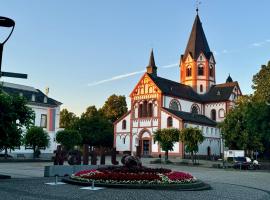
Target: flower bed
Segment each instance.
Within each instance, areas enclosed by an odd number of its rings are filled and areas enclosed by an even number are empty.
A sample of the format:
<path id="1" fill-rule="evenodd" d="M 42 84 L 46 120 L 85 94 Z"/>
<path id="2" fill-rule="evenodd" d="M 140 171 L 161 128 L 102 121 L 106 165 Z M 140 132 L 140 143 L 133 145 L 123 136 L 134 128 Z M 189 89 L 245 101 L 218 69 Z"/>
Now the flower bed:
<path id="1" fill-rule="evenodd" d="M 86 182 L 90 182 L 95 181 L 95 183 L 116 184 L 154 184 L 158 185 L 167 184 L 165 185 L 172 184 L 177 184 L 192 183 L 196 182 L 196 178 L 191 175 L 187 173 L 175 171 L 171 171 L 170 169 L 158 168 L 136 167 L 128 168 L 124 166 L 119 167 L 115 167 L 111 166 L 113 167 L 100 168 L 92 170 L 86 170 L 73 174 L 70 178 L 77 181 Z"/>

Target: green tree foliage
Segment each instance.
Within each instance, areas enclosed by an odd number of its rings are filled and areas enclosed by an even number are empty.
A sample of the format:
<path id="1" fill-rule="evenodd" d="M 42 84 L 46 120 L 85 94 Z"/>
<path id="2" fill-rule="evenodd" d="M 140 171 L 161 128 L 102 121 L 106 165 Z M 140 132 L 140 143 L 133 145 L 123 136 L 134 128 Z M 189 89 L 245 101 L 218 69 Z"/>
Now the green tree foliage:
<path id="1" fill-rule="evenodd" d="M 225 145 L 231 149 L 244 149 L 248 153 L 255 151 L 262 151 L 265 149 L 264 144 L 266 144 L 270 137 L 270 107 L 262 101 L 257 101 L 251 96 L 242 96 L 237 102 L 235 106 L 226 116 L 225 120 L 219 125 L 221 129 L 223 139 L 225 140 Z"/>
<path id="2" fill-rule="evenodd" d="M 74 130 L 60 130 L 62 131 L 58 131 L 56 135 L 56 141 L 62 145 L 64 146 L 67 151 L 73 150 L 74 146 L 76 145 L 80 145 L 82 141 L 82 138 L 78 131 Z"/>
<path id="3" fill-rule="evenodd" d="M 160 142 L 159 143 L 161 147 L 165 152 L 165 161 L 169 160 L 168 159 L 168 151 L 172 151 L 173 149 L 174 143 L 179 141 L 180 132 L 179 129 L 173 128 L 166 128 L 162 129 L 159 129 L 154 132 L 154 141 Z"/>
<path id="4" fill-rule="evenodd" d="M 74 127 L 74 130 L 78 130 L 82 137 L 82 144 L 88 144 L 91 146 L 95 146 L 112 147 L 113 143 L 113 124 L 99 112 L 96 112 L 98 113 L 94 115 L 87 113 L 89 114 L 83 114 L 79 120 L 77 122 Z"/>
<path id="5" fill-rule="evenodd" d="M 84 118 L 90 118 L 95 116 L 99 114 L 100 114 L 95 106 L 89 106 L 86 110 L 86 112 L 82 113 L 81 117 Z"/>
<path id="6" fill-rule="evenodd" d="M 33 123 L 34 117 L 34 113 L 30 108 L 26 106 L 26 101 L 24 98 L 17 96 L 12 96 L 5 93 L 0 89 L 0 149 L 5 149 L 5 154 L 7 159 L 7 149 L 15 149 L 13 148 L 21 145 L 22 133 L 23 127 L 28 127 Z"/>
<path id="7" fill-rule="evenodd" d="M 118 95 L 112 94 L 107 100 L 101 109 L 101 111 L 107 119 L 108 119 L 113 123 L 129 110 L 127 108 L 126 100 L 125 96 L 120 96 L 122 95 L 116 96 Z"/>
<path id="8" fill-rule="evenodd" d="M 193 128 L 192 127 L 188 128 L 185 128 L 181 130 L 180 136 L 180 140 L 184 143 L 186 152 L 190 152 L 191 154 L 192 163 L 194 164 L 194 153 L 198 152 L 198 145 L 203 142 L 204 138 L 204 137 L 201 130 L 197 128 Z"/>
<path id="9" fill-rule="evenodd" d="M 73 127 L 75 123 L 78 119 L 74 113 L 70 112 L 66 109 L 62 109 L 60 113 L 60 127 L 63 128 L 68 129 L 72 129 L 72 127 Z"/>
<path id="10" fill-rule="evenodd" d="M 42 129 L 44 128 L 33 126 L 28 129 L 26 134 L 24 138 L 24 142 L 26 146 L 31 146 L 33 149 L 33 156 L 34 158 L 37 157 L 37 152 L 38 152 L 40 148 L 46 147 L 50 146 L 49 145 L 50 138 L 47 132 Z"/>
<path id="11" fill-rule="evenodd" d="M 254 97 L 256 100 L 257 101 L 261 101 L 268 102 L 269 105 L 270 103 L 270 60 L 267 65 L 262 65 L 260 70 L 257 74 L 253 76 L 253 83 L 252 87 L 255 91 L 254 93 Z"/>

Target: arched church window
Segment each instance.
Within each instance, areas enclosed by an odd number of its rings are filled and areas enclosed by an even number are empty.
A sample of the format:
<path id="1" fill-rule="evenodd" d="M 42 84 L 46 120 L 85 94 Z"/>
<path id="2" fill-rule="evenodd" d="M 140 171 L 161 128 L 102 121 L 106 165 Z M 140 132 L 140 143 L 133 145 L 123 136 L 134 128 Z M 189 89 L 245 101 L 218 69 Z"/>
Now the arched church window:
<path id="1" fill-rule="evenodd" d="M 212 65 L 211 64 L 209 70 L 209 74 L 212 78 L 214 75 L 213 69 L 214 70 Z"/>
<path id="2" fill-rule="evenodd" d="M 179 111 L 180 109 L 180 105 L 178 101 L 174 99 L 170 102 L 169 108 L 173 110 Z"/>
<path id="3" fill-rule="evenodd" d="M 199 65 L 198 68 L 198 74 L 199 76 L 203 76 L 204 74 L 204 66 L 203 65 Z"/>
<path id="4" fill-rule="evenodd" d="M 167 127 L 172 127 L 173 126 L 173 122 L 172 117 L 168 117 L 167 120 Z"/>
<path id="5" fill-rule="evenodd" d="M 200 88 L 200 92 L 203 92 L 203 85 L 201 83 Z"/>
<path id="6" fill-rule="evenodd" d="M 193 104 L 191 108 L 191 113 L 195 114 L 199 114 L 199 106 L 197 104 Z"/>
<path id="7" fill-rule="evenodd" d="M 212 120 L 216 120 L 216 111 L 217 110 L 213 109 L 211 111 L 211 118 Z"/>
<path id="8" fill-rule="evenodd" d="M 143 104 L 143 108 L 142 117 L 147 117 L 147 101 L 144 101 Z"/>
<path id="9" fill-rule="evenodd" d="M 123 120 L 122 123 L 122 129 L 126 129 L 126 120 Z"/>
<path id="10" fill-rule="evenodd" d="M 148 105 L 148 111 L 147 109 L 148 115 L 148 117 L 152 117 L 153 115 L 153 105 L 154 104 L 150 103 Z"/>
<path id="11" fill-rule="evenodd" d="M 139 115 L 138 113 L 139 117 L 140 119 L 142 117 L 143 109 L 143 105 L 141 104 L 139 104 Z"/>
<path id="12" fill-rule="evenodd" d="M 192 75 L 192 70 L 190 66 L 188 66 L 186 70 L 186 76 L 189 77 Z"/>
<path id="13" fill-rule="evenodd" d="M 224 118 L 225 116 L 225 110 L 223 109 L 219 109 L 219 116 L 220 118 Z"/>

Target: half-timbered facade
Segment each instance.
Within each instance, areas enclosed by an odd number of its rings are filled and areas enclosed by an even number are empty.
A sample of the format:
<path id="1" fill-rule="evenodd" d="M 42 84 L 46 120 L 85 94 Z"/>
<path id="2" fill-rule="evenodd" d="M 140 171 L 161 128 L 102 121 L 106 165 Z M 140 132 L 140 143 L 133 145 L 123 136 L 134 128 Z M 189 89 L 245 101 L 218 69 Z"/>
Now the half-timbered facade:
<path id="1" fill-rule="evenodd" d="M 156 129 L 173 127 L 181 129 L 188 127 L 196 127 L 202 130 L 205 140 L 199 146 L 199 150 L 198 154 L 205 156 L 220 155 L 222 151 L 222 143 L 219 129 L 216 123 L 223 121 L 226 115 L 234 105 L 236 99 L 241 95 L 241 91 L 237 82 L 233 82 L 232 78 L 229 76 L 224 84 L 216 84 L 215 69 L 215 59 L 213 53 L 211 52 L 204 33 L 199 16 L 197 13 L 186 49 L 180 60 L 180 82 L 172 81 L 158 76 L 153 51 L 151 51 L 149 64 L 146 68 L 146 72 L 141 78 L 133 90 L 130 95 L 131 101 L 131 109 L 121 118 L 114 123 L 114 145 L 119 152 L 128 151 L 135 153 L 139 147 L 143 155 L 155 156 L 164 153 L 157 142 L 153 141 L 153 133 Z M 179 141 L 174 146 L 173 150 L 168 154 L 182 157 L 185 155 L 184 144 Z"/>

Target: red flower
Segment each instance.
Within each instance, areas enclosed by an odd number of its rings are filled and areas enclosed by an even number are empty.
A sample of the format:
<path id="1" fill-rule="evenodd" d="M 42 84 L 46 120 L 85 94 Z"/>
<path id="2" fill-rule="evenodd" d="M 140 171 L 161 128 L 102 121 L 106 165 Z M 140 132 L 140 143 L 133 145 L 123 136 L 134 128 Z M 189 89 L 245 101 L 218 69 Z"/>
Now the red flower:
<path id="1" fill-rule="evenodd" d="M 168 174 L 166 174 L 169 179 L 175 181 L 179 180 L 179 181 L 188 179 L 192 179 L 193 177 L 193 176 L 187 173 L 180 172 L 174 171 Z"/>

